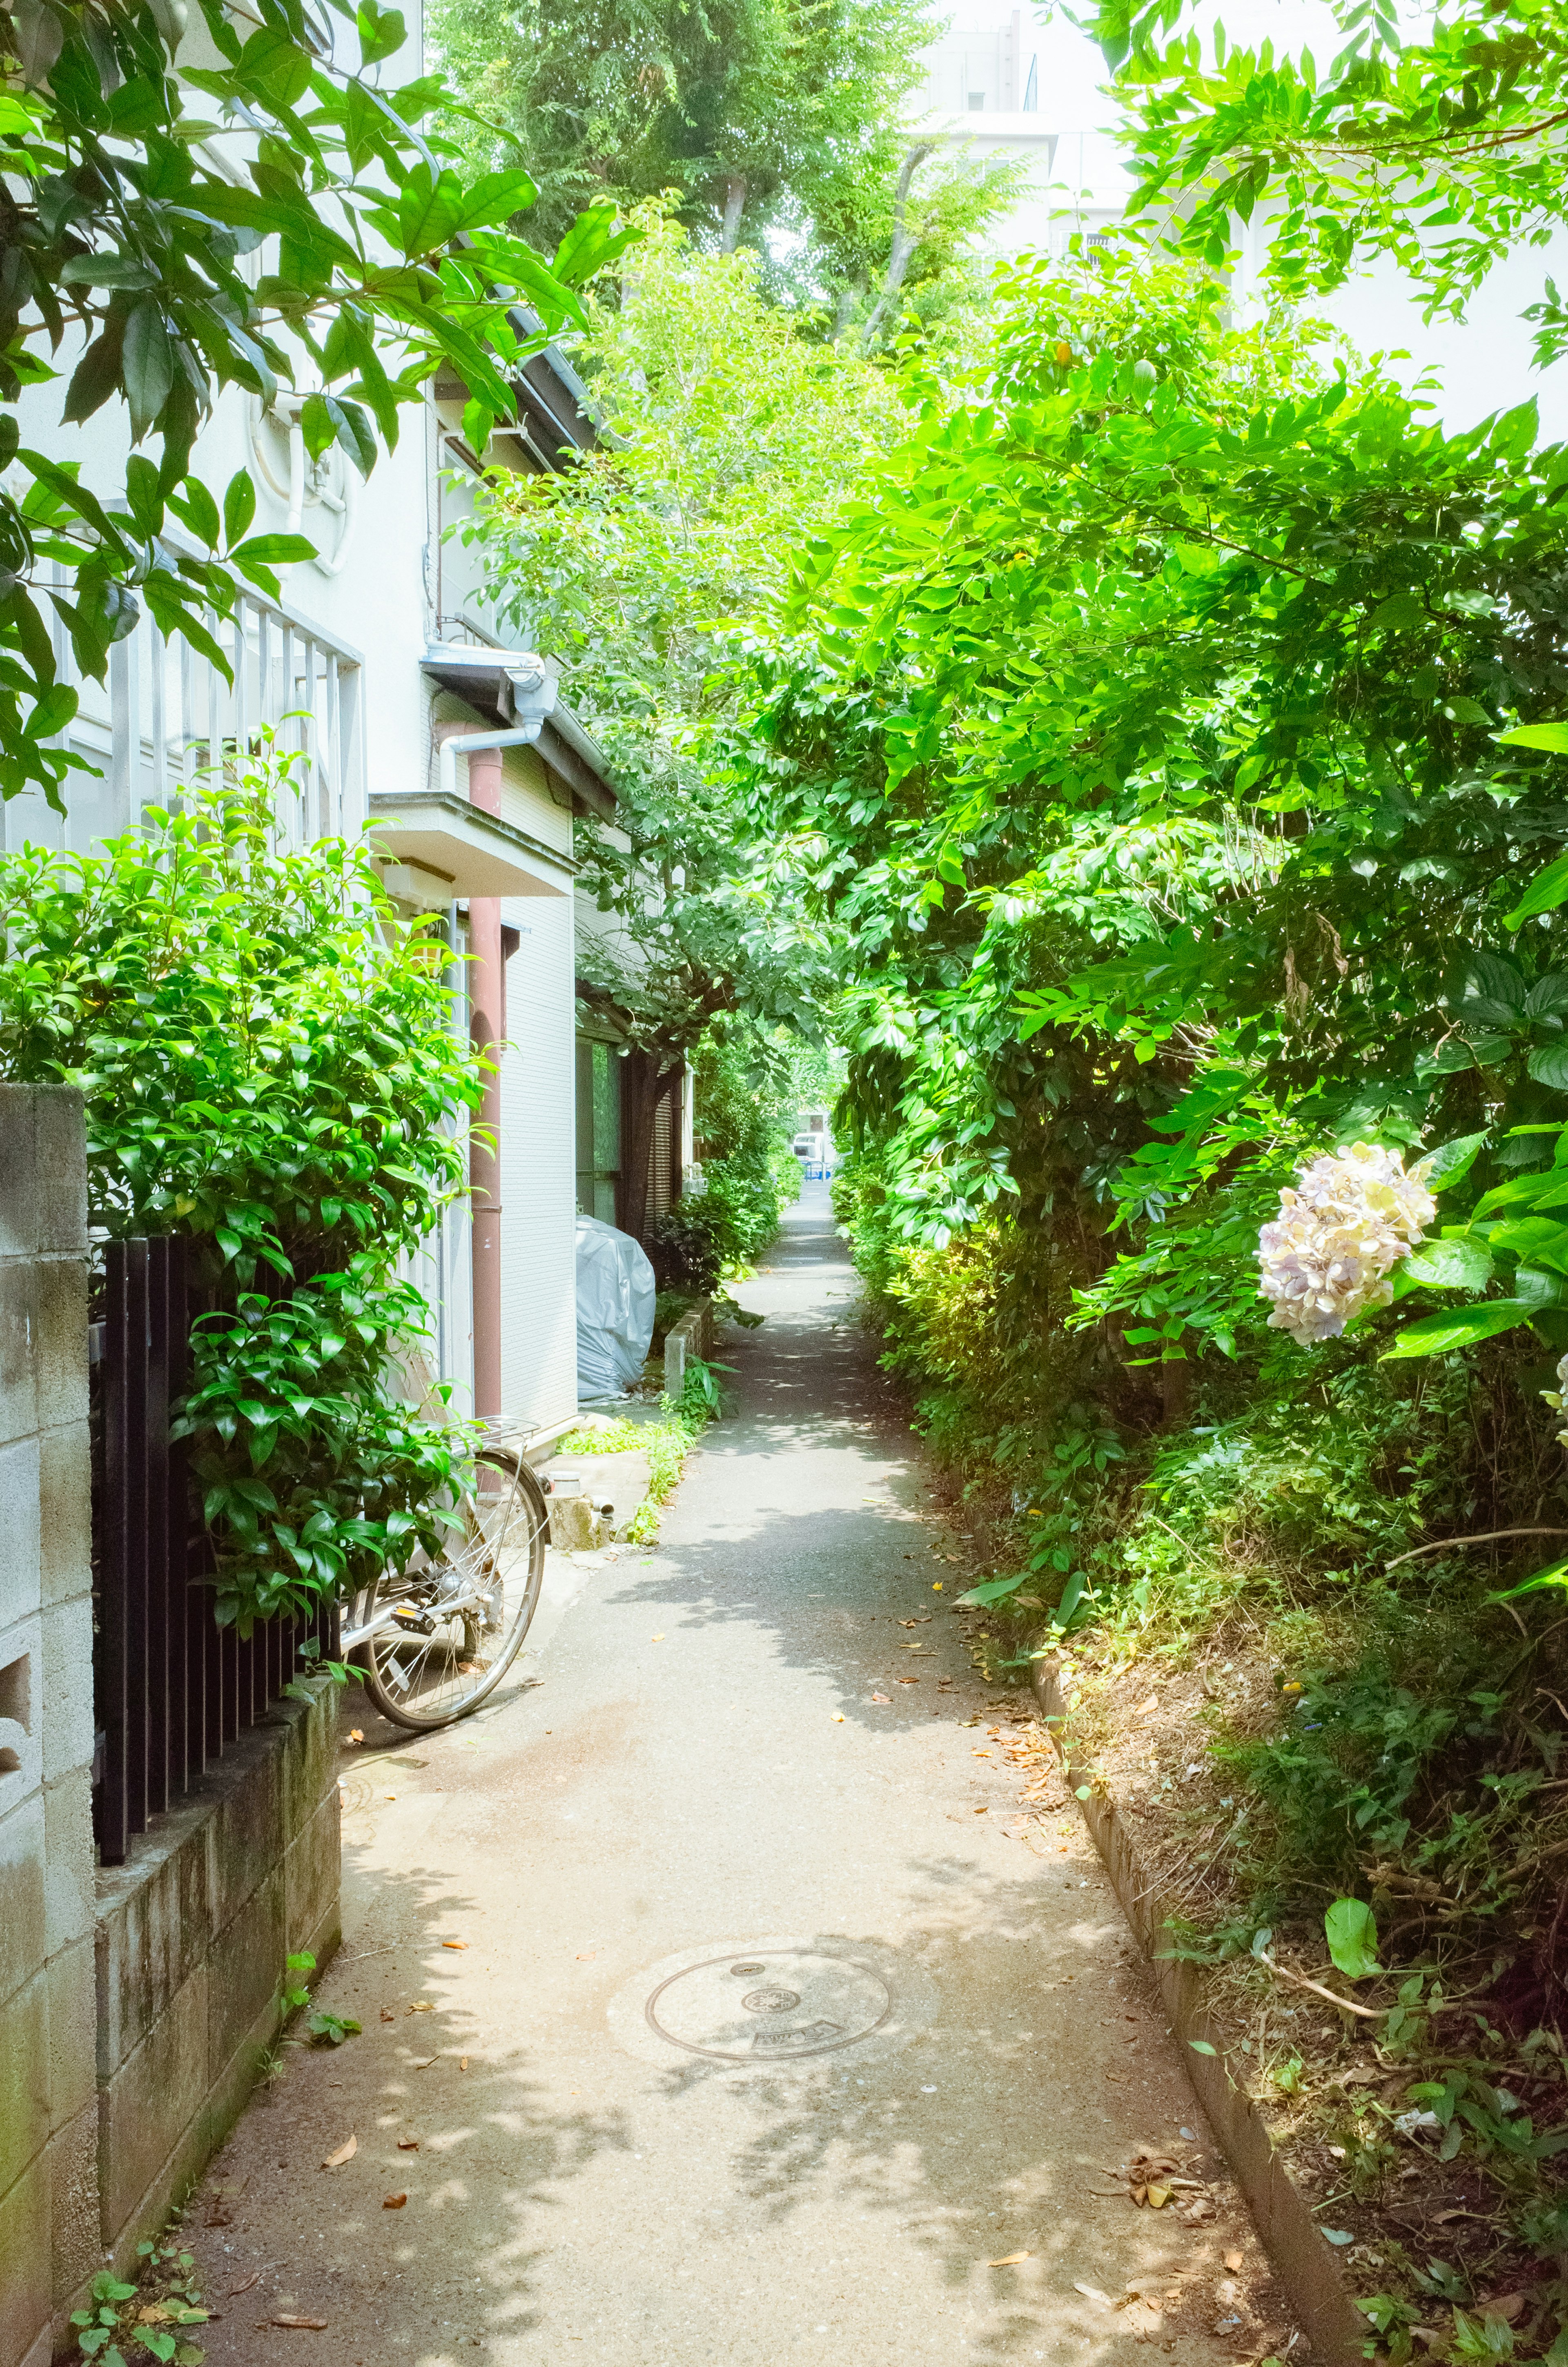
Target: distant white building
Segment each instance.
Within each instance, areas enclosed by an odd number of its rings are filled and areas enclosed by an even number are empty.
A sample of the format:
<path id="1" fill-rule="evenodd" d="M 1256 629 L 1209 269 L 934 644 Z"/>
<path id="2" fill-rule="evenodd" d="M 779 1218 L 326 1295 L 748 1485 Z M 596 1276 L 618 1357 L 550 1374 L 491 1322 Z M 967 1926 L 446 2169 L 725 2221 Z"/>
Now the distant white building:
<path id="1" fill-rule="evenodd" d="M 1028 189 L 1016 206 L 985 233 L 984 251 L 1006 256 L 1031 251 L 1060 255 L 1075 230 L 1092 244 L 1121 214 L 1127 183 L 1126 163 L 1113 133 L 1117 108 L 1101 94 L 1108 72 L 1098 48 L 1060 11 L 1000 6 L 995 0 L 956 0 L 949 22 L 928 49 L 926 81 L 910 102 L 925 130 L 979 153 L 1020 156 L 1028 165 Z M 1540 405 L 1544 437 L 1568 440 L 1568 362 L 1540 375 L 1532 363 L 1533 331 L 1521 316 L 1549 277 L 1568 283 L 1568 236 L 1559 233 L 1543 248 L 1513 251 L 1494 268 L 1461 324 L 1423 322 L 1420 296 L 1392 264 L 1378 264 L 1313 307 L 1339 327 L 1363 357 L 1381 353 L 1406 384 L 1434 368 L 1439 376 L 1436 412 L 1455 433 L 1534 395 Z M 1206 28 L 1221 17 L 1233 49 L 1272 41 L 1277 52 L 1310 45 L 1321 60 L 1335 53 L 1343 39 L 1324 0 L 1227 0 L 1201 14 Z M 1235 293 L 1242 308 L 1252 302 L 1267 228 L 1262 216 L 1234 229 L 1242 257 Z"/>

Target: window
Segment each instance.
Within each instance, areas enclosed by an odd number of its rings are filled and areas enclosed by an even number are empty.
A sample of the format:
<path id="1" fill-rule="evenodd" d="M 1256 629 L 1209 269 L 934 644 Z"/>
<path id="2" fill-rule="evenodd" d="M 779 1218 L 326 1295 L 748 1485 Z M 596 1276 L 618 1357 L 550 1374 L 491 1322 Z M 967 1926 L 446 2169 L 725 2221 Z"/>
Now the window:
<path id="1" fill-rule="evenodd" d="M 613 1226 L 618 1220 L 617 1201 L 620 1165 L 620 1124 L 619 1066 L 615 1047 L 606 1041 L 579 1037 L 576 1048 L 576 1177 L 578 1211 Z"/>
<path id="2" fill-rule="evenodd" d="M 983 91 L 971 91 L 968 95 L 968 111 L 983 111 L 984 108 L 986 94 Z"/>

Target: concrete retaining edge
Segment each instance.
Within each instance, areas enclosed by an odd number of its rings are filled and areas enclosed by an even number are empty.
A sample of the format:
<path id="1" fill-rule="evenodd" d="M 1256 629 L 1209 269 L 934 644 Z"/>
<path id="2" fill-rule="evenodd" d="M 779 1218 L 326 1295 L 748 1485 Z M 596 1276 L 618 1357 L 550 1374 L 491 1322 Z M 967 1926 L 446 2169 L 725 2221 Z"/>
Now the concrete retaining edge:
<path id="1" fill-rule="evenodd" d="M 1166 1954 L 1164 1944 L 1167 1907 L 1142 1871 L 1134 1837 L 1115 1801 L 1073 1760 L 1059 1664 L 1047 1660 L 1034 1664 L 1033 1687 L 1072 1791 L 1087 1790 L 1079 1806 L 1137 1941 L 1152 1962 L 1194 2092 L 1247 2204 L 1269 2262 L 1323 2367 L 1360 2367 L 1370 2329 L 1346 2286 L 1341 2267 L 1272 2146 L 1267 2125 L 1230 2068 L 1208 2010 L 1208 1981 L 1203 1968 Z M 1193 2051 L 1194 2039 L 1215 2048 L 1208 2055 Z"/>
<path id="2" fill-rule="evenodd" d="M 687 1355 L 706 1359 L 712 1354 L 714 1313 L 710 1297 L 700 1297 L 666 1334 L 665 1344 L 665 1393 L 678 1403 L 683 1392 Z"/>

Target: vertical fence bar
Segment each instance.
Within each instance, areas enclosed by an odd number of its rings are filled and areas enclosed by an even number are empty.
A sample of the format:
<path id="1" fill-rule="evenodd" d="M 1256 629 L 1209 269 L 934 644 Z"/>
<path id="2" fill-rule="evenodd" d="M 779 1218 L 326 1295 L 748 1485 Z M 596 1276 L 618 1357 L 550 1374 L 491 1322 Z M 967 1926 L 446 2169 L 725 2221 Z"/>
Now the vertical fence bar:
<path id="1" fill-rule="evenodd" d="M 126 1407 L 129 1353 L 125 1244 L 110 1241 L 105 1252 L 105 1322 L 102 1372 L 102 1476 L 98 1503 L 99 1590 L 95 1660 L 96 1722 L 105 1737 L 105 1757 L 96 1801 L 97 1835 L 103 1864 L 123 1863 L 127 1852 L 126 1761 L 128 1724 L 125 1556 L 129 1531 Z"/>
<path id="2" fill-rule="evenodd" d="M 169 1439 L 170 1277 L 169 1241 L 156 1237 L 146 1243 L 147 1339 L 145 1404 L 146 1446 L 145 1512 L 146 1689 L 146 1815 L 165 1811 L 171 1795 L 171 1657 Z"/>
<path id="3" fill-rule="evenodd" d="M 173 1797 L 183 1795 L 193 1781 L 192 1728 L 200 1706 L 194 1699 L 187 1595 L 189 1518 L 187 1452 L 184 1441 L 167 1446 L 167 1482 L 166 1581 L 169 1690 L 169 1784 Z M 186 1242 L 182 1236 L 166 1240 L 166 1298 L 168 1325 L 167 1394 L 170 1410 L 185 1394 L 188 1366 L 188 1320 Z"/>
<path id="4" fill-rule="evenodd" d="M 128 1349 L 125 1435 L 127 1474 L 124 1569 L 127 1726 L 126 1815 L 128 1831 L 137 1833 L 146 1829 L 148 1789 L 147 1723 L 148 1719 L 147 1488 L 148 1477 L 147 1378 L 148 1349 L 148 1243 L 142 1239 L 125 1243 Z"/>

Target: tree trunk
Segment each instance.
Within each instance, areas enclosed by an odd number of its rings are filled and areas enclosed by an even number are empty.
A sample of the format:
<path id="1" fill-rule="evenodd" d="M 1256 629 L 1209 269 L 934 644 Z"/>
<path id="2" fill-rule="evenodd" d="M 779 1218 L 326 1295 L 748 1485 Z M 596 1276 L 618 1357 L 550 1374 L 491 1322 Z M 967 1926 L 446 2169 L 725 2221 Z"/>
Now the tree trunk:
<path id="1" fill-rule="evenodd" d="M 725 178 L 721 245 L 722 253 L 733 254 L 737 248 L 748 184 L 744 176 L 730 175 Z"/>
<path id="2" fill-rule="evenodd" d="M 647 1224 L 648 1168 L 658 1104 L 685 1071 L 684 1056 L 677 1056 L 676 1065 L 668 1066 L 669 1054 L 634 1050 L 622 1062 L 619 1229 L 642 1242 Z"/>
<path id="3" fill-rule="evenodd" d="M 909 194 L 915 172 L 932 152 L 932 142 L 917 142 L 908 150 L 896 184 L 889 262 L 882 289 L 862 332 L 861 349 L 869 352 L 874 337 L 895 301 L 920 236 L 919 230 L 909 224 Z"/>
<path id="4" fill-rule="evenodd" d="M 848 327 L 858 304 L 866 293 L 867 282 L 865 275 L 860 275 L 842 290 L 838 299 L 832 328 L 830 332 L 830 342 L 835 344 Z"/>

